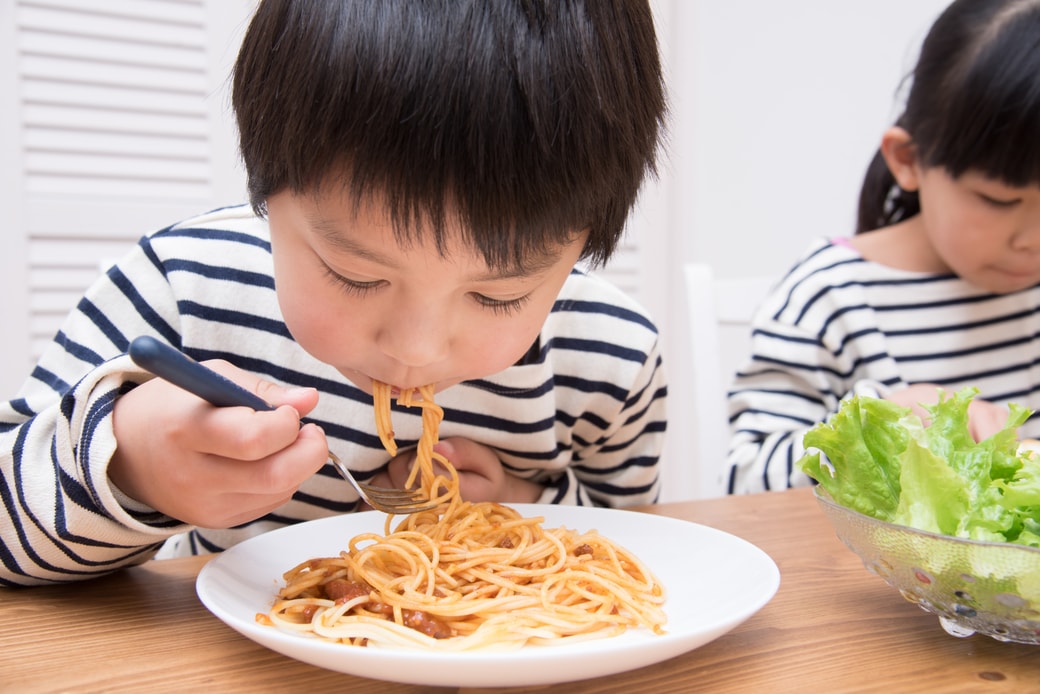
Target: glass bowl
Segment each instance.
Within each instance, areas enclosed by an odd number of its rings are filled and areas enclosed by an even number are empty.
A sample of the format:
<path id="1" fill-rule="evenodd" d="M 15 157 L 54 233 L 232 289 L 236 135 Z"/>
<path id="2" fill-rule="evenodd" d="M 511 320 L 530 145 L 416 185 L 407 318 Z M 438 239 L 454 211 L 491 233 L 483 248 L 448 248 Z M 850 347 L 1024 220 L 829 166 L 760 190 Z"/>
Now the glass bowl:
<path id="1" fill-rule="evenodd" d="M 862 561 L 866 568 L 900 591 L 904 598 L 937 616 L 945 632 L 963 638 L 978 632 L 1000 641 L 1040 645 L 1040 549 L 1009 543 L 986 542 L 935 534 L 878 520 L 841 506 L 832 500 L 825 490 L 818 486 L 813 489 L 821 508 L 832 524 L 837 535 Z"/>

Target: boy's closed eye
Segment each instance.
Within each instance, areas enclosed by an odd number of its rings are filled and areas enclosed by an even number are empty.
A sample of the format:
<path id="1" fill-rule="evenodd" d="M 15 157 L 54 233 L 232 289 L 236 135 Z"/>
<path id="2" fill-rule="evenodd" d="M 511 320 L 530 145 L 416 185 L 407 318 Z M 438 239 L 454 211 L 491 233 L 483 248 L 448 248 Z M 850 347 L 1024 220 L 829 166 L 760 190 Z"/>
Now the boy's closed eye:
<path id="1" fill-rule="evenodd" d="M 362 296 L 386 283 L 382 280 L 363 281 L 355 280 L 343 276 L 333 270 L 327 266 L 323 266 L 325 275 L 337 286 L 352 294 Z"/>
<path id="2" fill-rule="evenodd" d="M 513 299 L 498 299 L 474 292 L 472 296 L 483 306 L 489 309 L 496 314 L 508 315 L 513 312 L 521 310 L 530 299 L 529 293 Z"/>
<path id="3" fill-rule="evenodd" d="M 507 315 L 513 312 L 521 310 L 530 299 L 530 294 L 524 294 L 520 296 L 511 298 L 500 298 L 477 292 L 469 293 L 477 303 L 497 314 Z M 363 296 L 387 284 L 386 280 L 356 280 L 343 276 L 326 265 L 323 267 L 325 275 L 337 286 L 352 295 Z"/>

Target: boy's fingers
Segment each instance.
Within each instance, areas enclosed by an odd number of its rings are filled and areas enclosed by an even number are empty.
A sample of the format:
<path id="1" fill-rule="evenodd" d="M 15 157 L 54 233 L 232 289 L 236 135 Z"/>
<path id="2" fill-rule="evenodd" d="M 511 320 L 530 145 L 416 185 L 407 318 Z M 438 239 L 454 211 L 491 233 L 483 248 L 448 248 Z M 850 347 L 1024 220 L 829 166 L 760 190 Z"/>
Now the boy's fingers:
<path id="1" fill-rule="evenodd" d="M 330 451 L 326 437 L 323 430 L 317 424 L 306 424 L 301 428 L 299 437 L 301 441 L 306 442 L 308 450 L 313 450 L 314 461 L 312 473 L 324 466 L 328 459 Z"/>
<path id="2" fill-rule="evenodd" d="M 199 480 L 204 487 L 213 488 L 225 487 L 239 494 L 248 495 L 289 497 L 304 481 L 312 476 L 327 463 L 328 449 L 324 434 L 317 425 L 308 424 L 298 430 L 298 437 L 290 447 L 278 450 L 265 457 L 252 459 L 240 454 L 211 457 L 198 473 L 204 478 Z"/>
<path id="3" fill-rule="evenodd" d="M 208 367 L 256 395 L 265 402 L 275 407 L 283 405 L 290 405 L 302 415 L 308 414 L 318 402 L 318 391 L 312 387 L 303 387 L 283 386 L 259 377 L 237 368 L 224 360 L 211 360 L 203 363 Z"/>
<path id="4" fill-rule="evenodd" d="M 257 412 L 245 407 L 231 407 L 219 408 L 207 407 L 198 409 L 194 416 L 170 433 L 178 447 L 188 450 L 195 450 L 209 455 L 236 460 L 260 460 L 292 445 L 299 436 L 299 419 L 295 410 L 287 407 L 271 412 Z"/>
<path id="5" fill-rule="evenodd" d="M 276 407 L 283 405 L 290 405 L 302 415 L 306 414 L 314 408 L 318 400 L 318 391 L 311 387 L 286 387 L 264 380 L 260 380 L 255 384 L 254 392 L 265 401 Z"/>

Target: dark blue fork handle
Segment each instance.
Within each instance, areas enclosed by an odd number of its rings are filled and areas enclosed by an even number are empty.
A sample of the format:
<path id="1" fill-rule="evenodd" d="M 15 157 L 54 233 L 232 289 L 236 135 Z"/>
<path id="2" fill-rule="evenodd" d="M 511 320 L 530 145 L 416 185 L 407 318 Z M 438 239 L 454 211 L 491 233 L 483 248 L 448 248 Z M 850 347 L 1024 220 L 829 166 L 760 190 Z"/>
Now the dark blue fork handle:
<path id="1" fill-rule="evenodd" d="M 141 336 L 132 341 L 128 351 L 131 358 L 137 365 L 218 407 L 244 406 L 259 411 L 268 411 L 276 409 L 258 396 L 189 357 L 175 348 L 150 336 Z"/>

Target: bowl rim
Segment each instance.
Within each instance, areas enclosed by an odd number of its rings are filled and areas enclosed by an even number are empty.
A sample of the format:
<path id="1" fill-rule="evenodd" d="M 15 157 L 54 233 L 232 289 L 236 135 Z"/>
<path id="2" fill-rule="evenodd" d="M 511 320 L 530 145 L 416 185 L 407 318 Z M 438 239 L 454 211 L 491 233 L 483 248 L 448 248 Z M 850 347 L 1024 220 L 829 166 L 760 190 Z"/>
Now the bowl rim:
<path id="1" fill-rule="evenodd" d="M 916 535 L 981 547 L 1005 547 L 1014 550 L 1022 550 L 1028 553 L 1040 554 L 1040 548 L 1018 543 L 982 540 L 943 534 L 894 523 L 865 514 L 836 502 L 825 488 L 816 483 L 813 487 L 814 496 L 821 505 L 826 505 L 846 513 L 889 528 L 895 530 L 906 531 Z"/>

